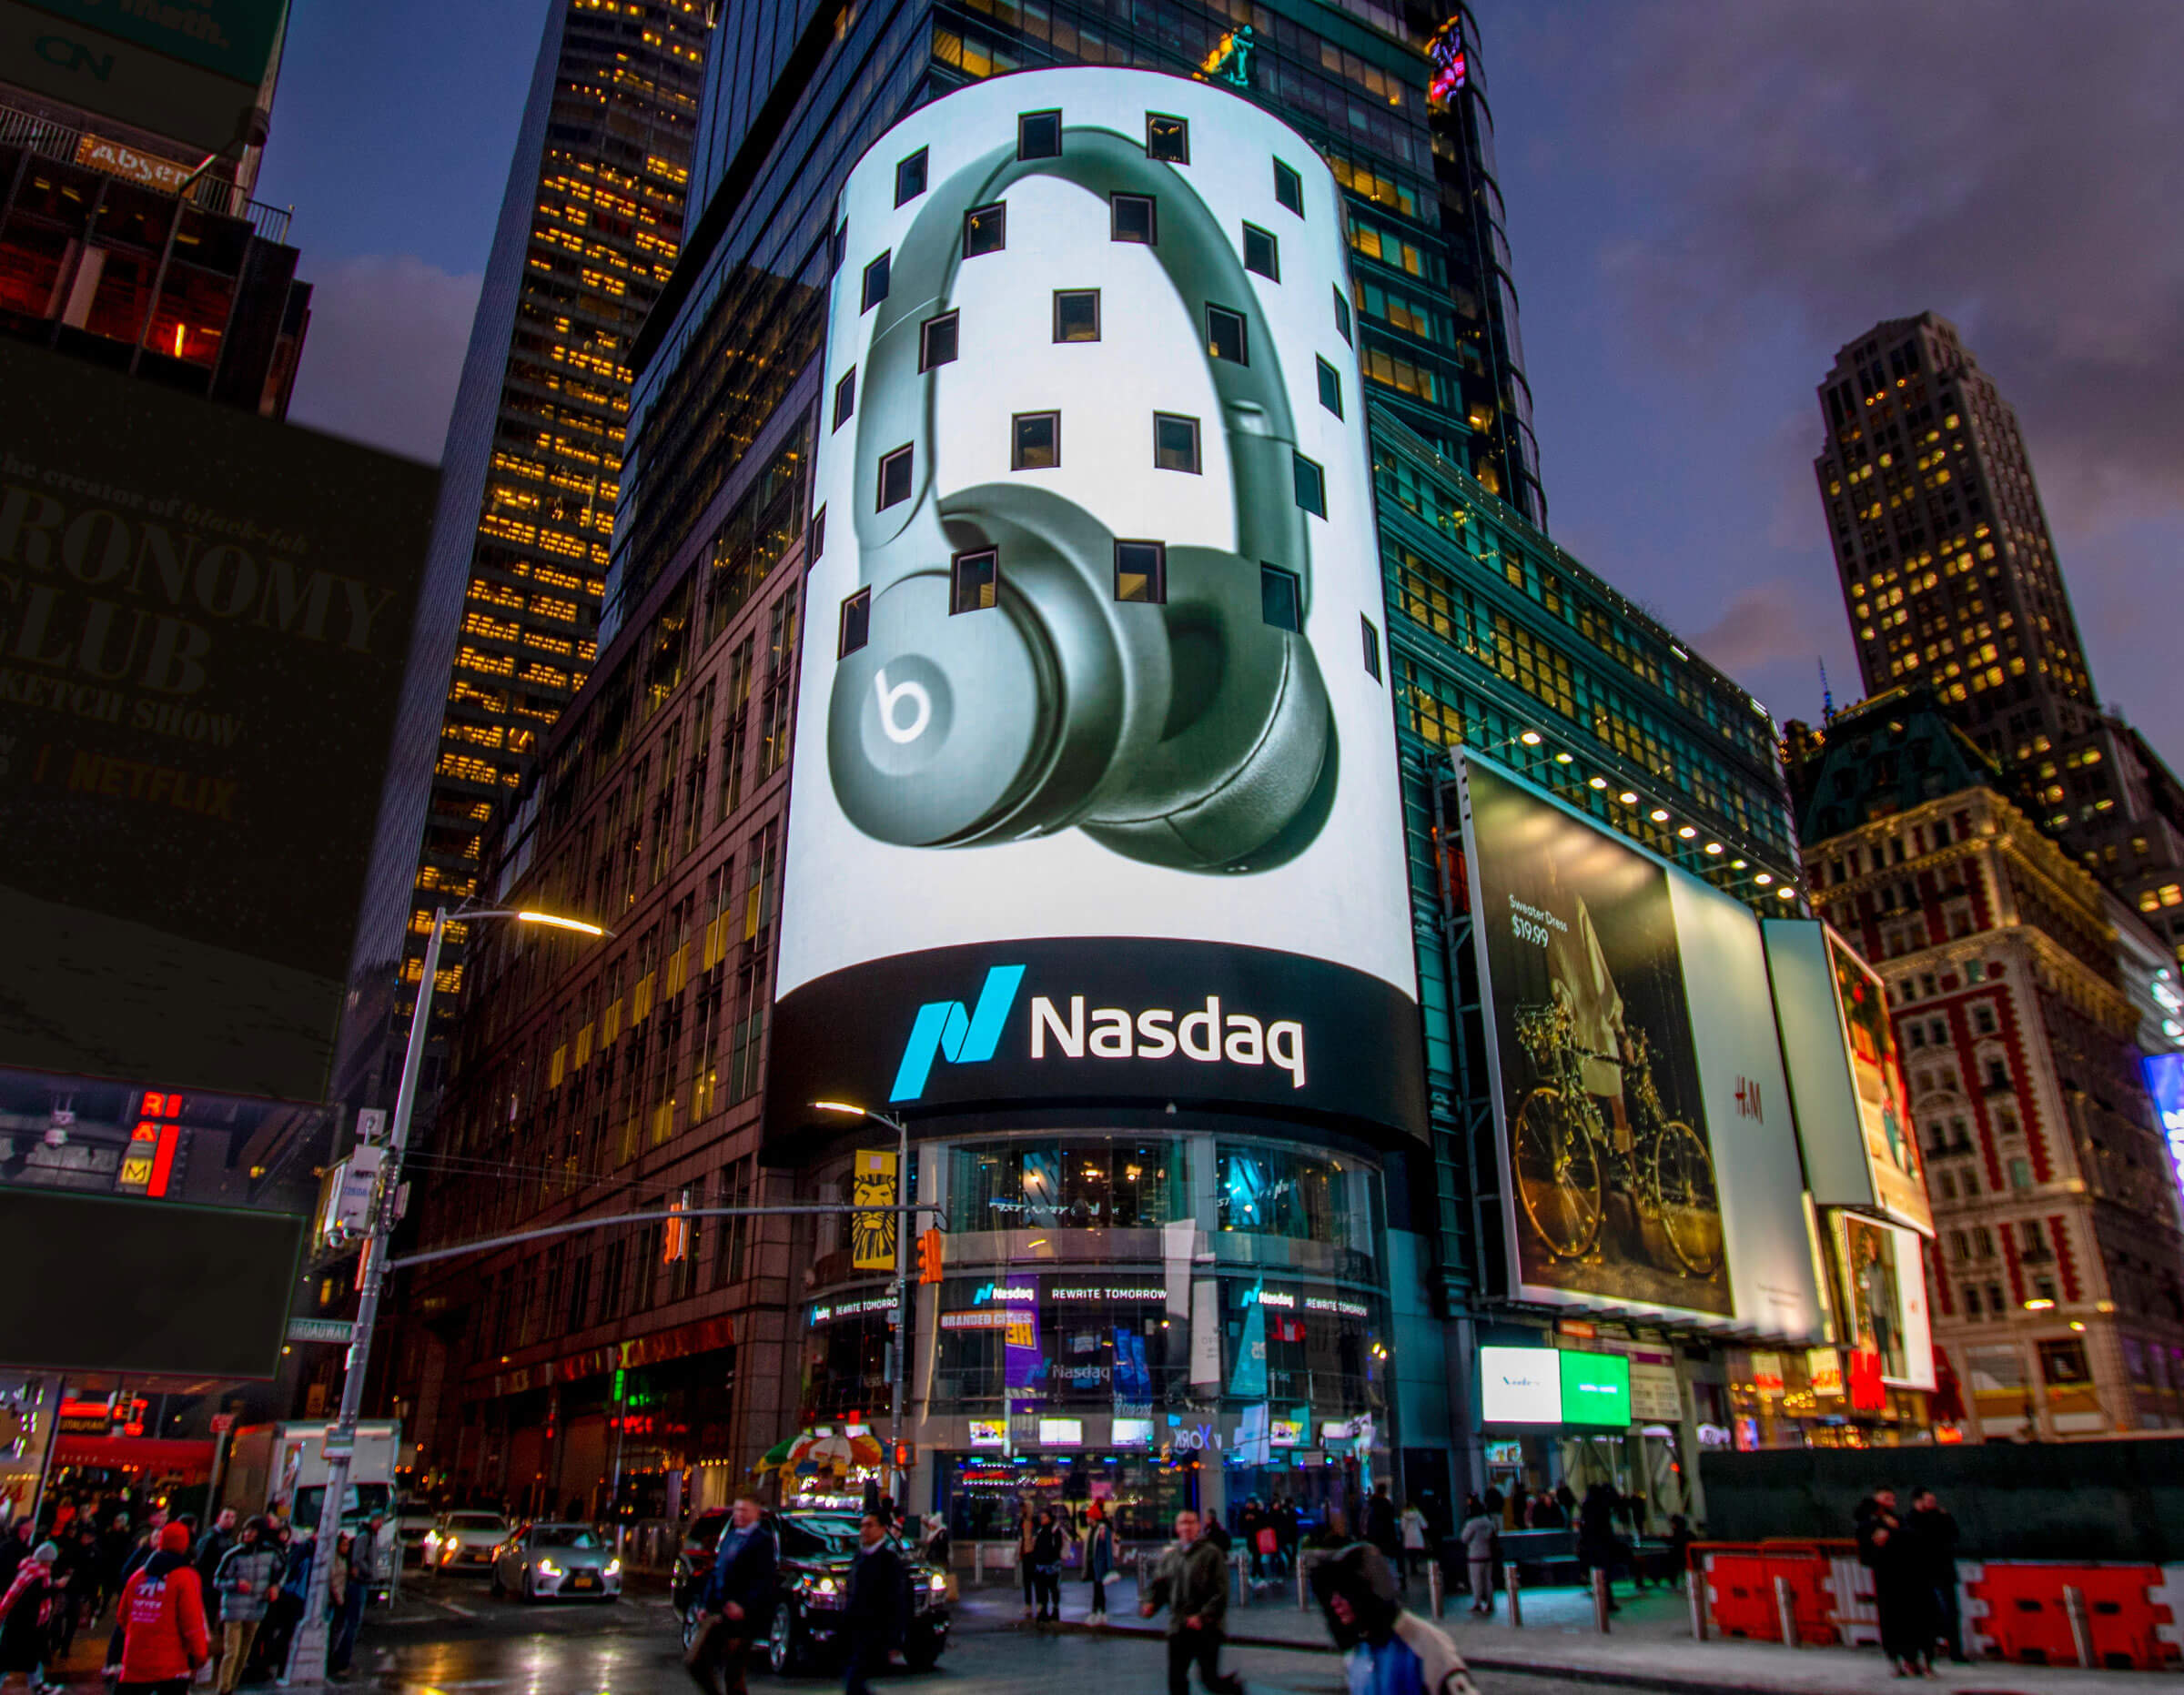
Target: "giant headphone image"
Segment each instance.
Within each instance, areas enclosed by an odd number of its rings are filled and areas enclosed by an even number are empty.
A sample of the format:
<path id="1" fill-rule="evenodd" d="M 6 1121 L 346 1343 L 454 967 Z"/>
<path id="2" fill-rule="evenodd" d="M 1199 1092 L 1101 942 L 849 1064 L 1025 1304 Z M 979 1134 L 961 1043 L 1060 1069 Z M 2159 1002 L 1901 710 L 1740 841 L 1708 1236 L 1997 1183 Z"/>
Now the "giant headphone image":
<path id="1" fill-rule="evenodd" d="M 1019 159 L 1014 137 L 936 184 L 891 260 L 887 297 L 875 308 L 854 437 L 855 526 L 869 606 L 866 643 L 838 661 L 828 719 L 828 767 L 843 813 L 870 838 L 908 847 L 957 847 L 1022 841 L 1074 828 L 1130 860 L 1199 873 L 1259 871 L 1291 860 L 1317 837 L 1333 804 L 1339 762 L 1332 709 L 1309 641 L 1265 617 L 1262 566 L 1293 573 L 1309 622 L 1309 545 L 1293 483 L 1296 433 L 1273 343 L 1251 283 L 1214 213 L 1175 166 L 1149 158 L 1142 144 L 1104 127 L 1065 126 L 1058 156 Z M 1164 603 L 1122 602 L 1114 593 L 1115 533 L 1080 505 L 1027 483 L 988 482 L 942 494 L 935 482 L 935 372 L 920 369 L 921 325 L 948 308 L 963 257 L 966 215 L 1029 177 L 1058 177 L 1105 204 L 1116 193 L 1153 197 L 1158 211 L 1153 256 L 1196 326 L 1218 399 L 1232 471 L 1237 550 L 1169 545 Z M 986 548 L 998 553 L 998 592 L 991 608 L 952 614 L 953 559 Z M 1245 319 L 1247 363 L 1214 357 L 1205 337 L 1209 305 Z M 880 509 L 880 460 L 910 447 L 910 496 Z M 855 267 L 844 265 L 836 289 L 855 288 Z"/>

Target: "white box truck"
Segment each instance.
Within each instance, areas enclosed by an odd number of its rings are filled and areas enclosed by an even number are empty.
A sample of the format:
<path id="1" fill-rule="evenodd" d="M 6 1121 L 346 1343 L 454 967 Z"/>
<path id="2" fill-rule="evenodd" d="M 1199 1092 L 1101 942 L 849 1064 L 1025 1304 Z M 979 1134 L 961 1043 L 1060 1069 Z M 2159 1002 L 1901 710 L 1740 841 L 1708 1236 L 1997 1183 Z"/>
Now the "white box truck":
<path id="1" fill-rule="evenodd" d="M 245 1517 L 281 1510 L 296 1529 L 318 1530 L 328 1480 L 325 1444 L 332 1426 L 323 1419 L 246 1426 L 233 1432 L 221 1502 Z M 339 1527 L 361 1534 L 376 1516 L 381 1522 L 372 1546 L 372 1601 L 390 1601 L 399 1579 L 400 1558 L 396 1532 L 395 1471 L 401 1446 L 398 1421 L 362 1421 L 358 1424 Z"/>

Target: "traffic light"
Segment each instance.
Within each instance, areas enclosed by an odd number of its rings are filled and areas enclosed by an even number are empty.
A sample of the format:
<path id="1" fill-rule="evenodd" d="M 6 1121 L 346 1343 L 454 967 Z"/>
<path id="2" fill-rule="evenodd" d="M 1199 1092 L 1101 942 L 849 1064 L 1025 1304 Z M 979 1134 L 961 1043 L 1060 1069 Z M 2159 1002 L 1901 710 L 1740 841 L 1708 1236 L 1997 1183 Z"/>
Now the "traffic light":
<path id="1" fill-rule="evenodd" d="M 915 1443 L 908 1440 L 898 1440 L 893 1444 L 893 1466 L 897 1470 L 909 1469 L 915 1463 Z"/>
<path id="2" fill-rule="evenodd" d="M 944 1269 L 945 1238 L 938 1229 L 929 1229 L 920 1235 L 917 1242 L 918 1258 L 918 1283 L 923 1284 L 936 1284 L 942 1281 Z"/>
<path id="3" fill-rule="evenodd" d="M 668 1215 L 662 1233 L 662 1264 L 672 1265 L 688 1257 L 691 1245 L 691 1220 L 677 1216 L 687 1210 L 689 1191 L 685 1188 L 680 1196 L 668 1204 Z"/>

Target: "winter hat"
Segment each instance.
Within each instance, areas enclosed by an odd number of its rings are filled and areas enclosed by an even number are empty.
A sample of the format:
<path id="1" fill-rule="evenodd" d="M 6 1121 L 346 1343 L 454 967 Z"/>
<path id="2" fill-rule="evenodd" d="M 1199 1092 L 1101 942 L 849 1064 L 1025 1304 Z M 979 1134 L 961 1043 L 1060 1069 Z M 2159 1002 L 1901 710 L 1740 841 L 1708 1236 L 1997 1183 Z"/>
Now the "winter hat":
<path id="1" fill-rule="evenodd" d="M 40 1542 L 31 1555 L 33 1560 L 49 1565 L 58 1560 L 59 1549 L 56 1544 L 50 1540 Z"/>
<path id="2" fill-rule="evenodd" d="M 184 1524 L 177 1522 L 167 1525 L 161 1531 L 158 1544 L 160 1551 L 182 1553 L 187 1552 L 190 1547 L 191 1538 L 189 1528 Z"/>

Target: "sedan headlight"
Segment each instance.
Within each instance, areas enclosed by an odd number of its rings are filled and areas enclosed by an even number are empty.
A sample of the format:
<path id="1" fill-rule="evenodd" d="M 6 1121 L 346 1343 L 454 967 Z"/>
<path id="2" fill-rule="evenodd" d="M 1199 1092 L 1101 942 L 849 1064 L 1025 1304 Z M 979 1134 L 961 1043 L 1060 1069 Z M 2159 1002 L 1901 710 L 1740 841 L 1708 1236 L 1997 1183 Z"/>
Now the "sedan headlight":
<path id="1" fill-rule="evenodd" d="M 829 1576 L 821 1576 L 812 1582 L 812 1589 L 816 1594 L 832 1595 L 837 1592 L 839 1588 L 836 1579 Z"/>
<path id="2" fill-rule="evenodd" d="M 539 1570 L 546 1576 L 556 1577 L 562 1575 L 562 1569 L 550 1559 L 542 1559 L 539 1563 Z"/>
<path id="3" fill-rule="evenodd" d="M 946 1586 L 946 1577 L 943 1574 L 936 1572 L 930 1577 L 929 1585 L 930 1589 L 935 1592 L 945 1592 Z"/>
<path id="4" fill-rule="evenodd" d="M 617 1557 L 611 1559 L 604 1569 L 606 1575 L 611 1577 L 618 1575 L 622 1569 L 621 1559 Z"/>

